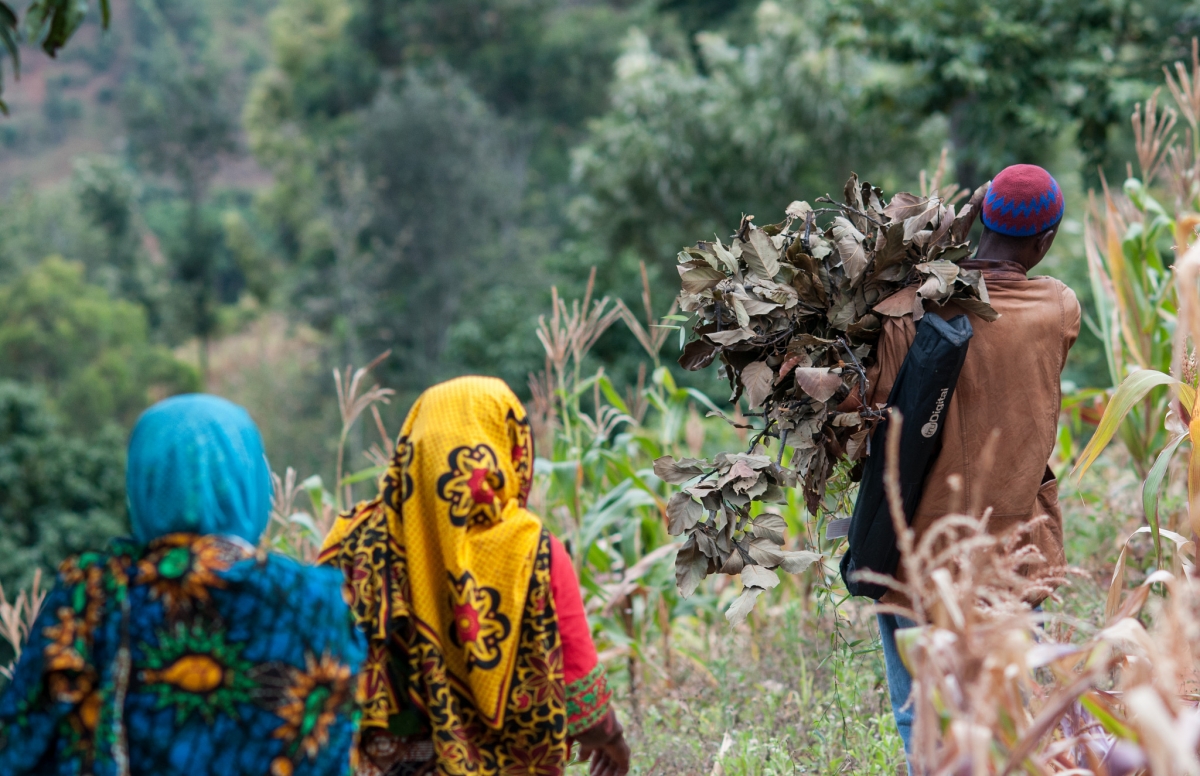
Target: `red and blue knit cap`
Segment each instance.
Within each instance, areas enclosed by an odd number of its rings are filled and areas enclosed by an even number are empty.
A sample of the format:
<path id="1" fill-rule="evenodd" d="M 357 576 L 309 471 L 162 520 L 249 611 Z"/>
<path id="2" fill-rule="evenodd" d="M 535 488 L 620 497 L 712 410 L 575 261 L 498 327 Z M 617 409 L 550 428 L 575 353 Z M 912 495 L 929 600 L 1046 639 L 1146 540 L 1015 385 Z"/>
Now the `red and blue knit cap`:
<path id="1" fill-rule="evenodd" d="M 1044 169 L 1039 166 L 1026 164 L 1017 164 L 1005 168 L 991 182 L 982 207 L 982 218 L 984 225 L 993 231 L 1012 236 L 1029 236 L 1038 234 L 1058 224 L 1062 219 L 1065 207 L 1063 195 L 1055 179 Z"/>

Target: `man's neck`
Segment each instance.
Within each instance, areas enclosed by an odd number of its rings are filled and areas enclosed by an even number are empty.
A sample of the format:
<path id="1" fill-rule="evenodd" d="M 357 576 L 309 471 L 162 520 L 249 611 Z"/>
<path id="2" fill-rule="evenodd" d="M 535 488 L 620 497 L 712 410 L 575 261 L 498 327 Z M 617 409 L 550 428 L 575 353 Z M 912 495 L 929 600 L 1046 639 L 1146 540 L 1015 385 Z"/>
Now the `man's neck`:
<path id="1" fill-rule="evenodd" d="M 1024 265 L 1017 261 L 1003 258 L 983 257 L 978 254 L 961 262 L 959 266 L 966 270 L 979 270 L 991 275 L 998 274 L 1003 274 L 1007 276 L 1014 276 L 1026 277 L 1027 270 Z"/>

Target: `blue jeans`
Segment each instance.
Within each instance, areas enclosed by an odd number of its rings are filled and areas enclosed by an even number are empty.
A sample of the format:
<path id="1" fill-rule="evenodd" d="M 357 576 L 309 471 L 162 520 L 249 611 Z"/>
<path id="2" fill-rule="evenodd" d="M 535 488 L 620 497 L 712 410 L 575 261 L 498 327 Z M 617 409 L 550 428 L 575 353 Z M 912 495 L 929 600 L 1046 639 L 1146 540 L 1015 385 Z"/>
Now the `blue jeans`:
<path id="1" fill-rule="evenodd" d="M 906 757 L 911 753 L 911 736 L 915 709 L 910 705 L 906 706 L 912 687 L 912 679 L 898 652 L 895 639 L 895 631 L 904 628 L 914 627 L 915 623 L 908 619 L 892 614 L 878 614 L 877 617 L 885 664 L 890 699 L 897 728 L 903 743 Z M 912 775 L 912 767 L 910 762 L 908 772 Z"/>

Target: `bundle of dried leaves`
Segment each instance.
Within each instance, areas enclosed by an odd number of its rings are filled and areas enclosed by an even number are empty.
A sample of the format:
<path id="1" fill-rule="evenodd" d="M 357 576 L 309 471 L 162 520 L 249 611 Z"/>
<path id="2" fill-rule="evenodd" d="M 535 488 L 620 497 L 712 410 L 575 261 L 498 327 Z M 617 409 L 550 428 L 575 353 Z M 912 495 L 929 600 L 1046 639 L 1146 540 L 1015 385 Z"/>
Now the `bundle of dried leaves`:
<path id="1" fill-rule="evenodd" d="M 968 236 L 984 192 L 984 186 L 956 212 L 955 196 L 898 194 L 886 202 L 880 189 L 851 176 L 844 189 L 844 204 L 821 197 L 818 209 L 800 200 L 788 205 L 783 222 L 760 228 L 746 215 L 728 243 L 702 241 L 679 252 L 680 309 L 696 315 L 695 338 L 685 346 L 679 362 L 688 370 L 701 370 L 718 361 L 733 390 L 731 402 L 746 397 L 752 416 L 763 419 L 746 454 L 720 454 L 712 461 L 659 459 L 654 470 L 664 481 L 685 486 L 667 508 L 672 533 L 689 535 L 677 558 L 677 583 L 685 596 L 709 573 L 741 574 L 747 591 L 729 611 L 731 621 L 743 616 L 759 593 L 779 582 L 772 569 L 798 572 L 812 562 L 812 553 L 784 553 L 782 519 L 770 514 L 751 519 L 751 502 L 784 503 L 786 489 L 802 483 L 806 504 L 814 514 L 824 496 L 827 481 L 838 459 L 860 462 L 868 452 L 870 432 L 880 417 L 879 407 L 841 413 L 837 407 L 855 390 L 865 402 L 868 389 L 866 371 L 873 363 L 883 316 L 923 315 L 927 308 L 951 301 L 985 319 L 995 319 L 981 272 L 958 266 L 969 253 Z M 888 298 L 909 284 L 917 287 L 915 307 Z M 779 439 L 778 457 L 766 455 L 768 439 Z M 794 451 L 784 466 L 784 446 Z"/>

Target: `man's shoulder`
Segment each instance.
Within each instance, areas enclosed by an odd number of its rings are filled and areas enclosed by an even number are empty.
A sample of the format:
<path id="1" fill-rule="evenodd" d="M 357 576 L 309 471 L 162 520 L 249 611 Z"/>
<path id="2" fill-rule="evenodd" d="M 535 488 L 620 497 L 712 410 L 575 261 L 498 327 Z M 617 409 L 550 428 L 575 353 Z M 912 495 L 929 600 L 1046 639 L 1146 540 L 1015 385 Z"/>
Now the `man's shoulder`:
<path id="1" fill-rule="evenodd" d="M 1051 289 L 1056 293 L 1078 305 L 1078 301 L 1075 292 L 1067 284 L 1055 277 L 1050 275 L 1030 276 L 1029 281 Z"/>
<path id="2" fill-rule="evenodd" d="M 1033 276 L 1029 280 L 1045 290 L 1048 297 L 1061 301 L 1063 311 L 1067 319 L 1077 319 L 1081 316 L 1082 310 L 1077 296 L 1072 288 L 1057 278 L 1049 275 Z"/>

